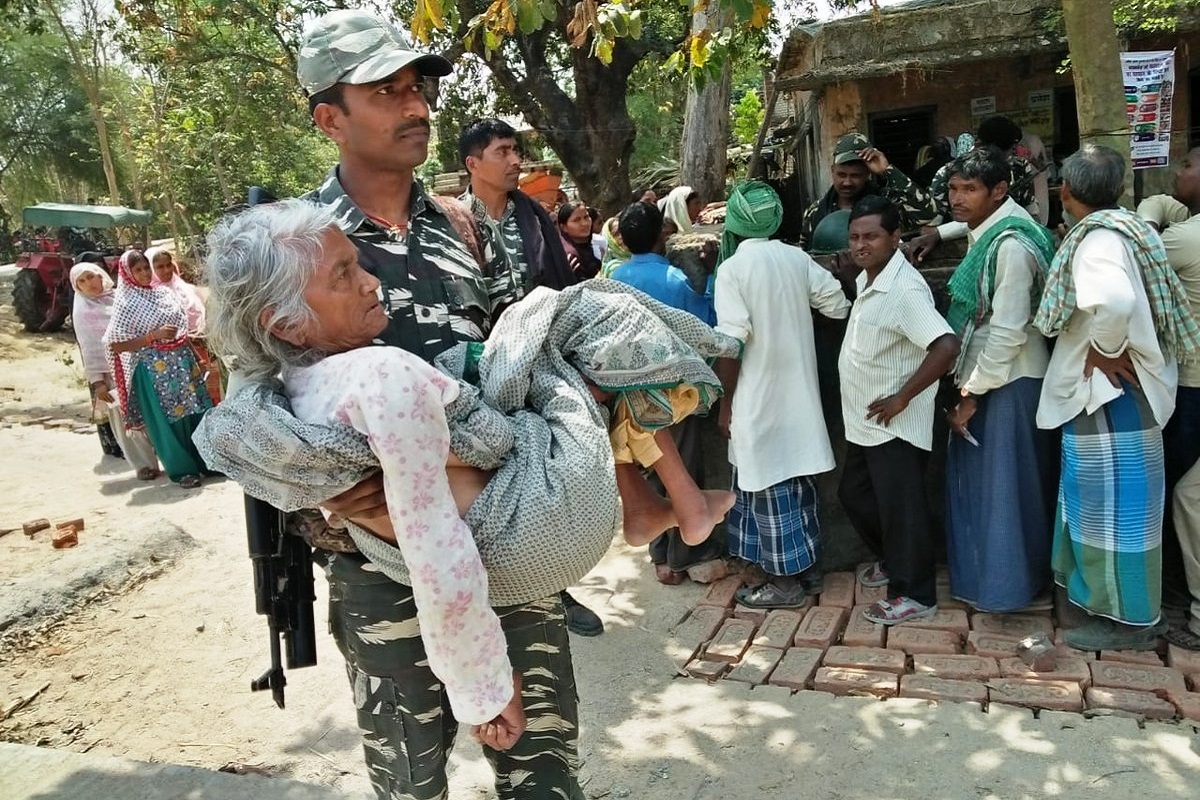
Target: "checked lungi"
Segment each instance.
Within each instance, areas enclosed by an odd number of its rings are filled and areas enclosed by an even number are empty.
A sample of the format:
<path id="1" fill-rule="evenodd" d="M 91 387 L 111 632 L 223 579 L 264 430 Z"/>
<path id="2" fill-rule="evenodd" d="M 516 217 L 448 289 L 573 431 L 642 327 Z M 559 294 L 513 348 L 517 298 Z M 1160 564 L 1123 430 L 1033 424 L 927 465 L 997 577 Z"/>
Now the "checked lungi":
<path id="1" fill-rule="evenodd" d="M 1128 624 L 1142 626 L 1155 624 L 1160 617 L 1162 528 L 1165 493 L 1162 435 L 1142 389 L 1123 382 L 1124 393 L 1092 414 L 1081 414 L 1063 426 L 1062 467 L 1055 528 L 1053 565 L 1056 582 L 1065 587 L 1070 601 L 1091 613 Z"/>
<path id="2" fill-rule="evenodd" d="M 758 565 L 768 574 L 779 576 L 797 575 L 815 565 L 819 560 L 821 548 L 817 487 L 814 476 L 797 476 L 758 491 L 738 490 L 737 470 L 733 469 L 732 484 L 737 498 L 726 520 L 730 554 Z"/>

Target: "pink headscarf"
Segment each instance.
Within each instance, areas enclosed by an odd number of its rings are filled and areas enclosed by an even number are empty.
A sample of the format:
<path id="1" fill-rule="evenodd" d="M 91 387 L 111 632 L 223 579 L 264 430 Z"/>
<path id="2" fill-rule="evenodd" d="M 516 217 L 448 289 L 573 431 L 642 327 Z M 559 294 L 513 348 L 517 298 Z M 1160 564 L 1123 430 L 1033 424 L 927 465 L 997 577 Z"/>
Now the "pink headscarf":
<path id="1" fill-rule="evenodd" d="M 115 297 L 113 281 L 104 269 L 97 264 L 82 262 L 72 267 L 69 276 L 71 286 L 75 291 L 72 313 L 72 326 L 80 349 L 83 366 L 88 382 L 92 383 L 102 379 L 109 371 L 103 339 L 112 315 Z M 102 277 L 103 289 L 97 297 L 88 297 L 77 289 L 79 278 L 90 273 L 96 274 Z"/>
<path id="2" fill-rule="evenodd" d="M 165 286 L 142 286 L 133 279 L 130 268 L 133 257 L 142 255 L 138 250 L 128 250 L 121 256 L 112 315 L 103 338 L 111 371 L 114 377 L 123 413 L 128 417 L 128 400 L 135 363 L 132 352 L 114 353 L 112 344 L 126 342 L 143 336 L 153 330 L 163 327 L 175 327 L 177 334 L 174 340 L 154 342 L 150 347 L 160 350 L 169 350 L 187 345 L 187 317 L 181 304 L 173 291 Z"/>
<path id="3" fill-rule="evenodd" d="M 161 281 L 156 273 L 152 273 L 152 286 L 167 286 L 176 294 L 187 316 L 188 322 L 188 333 L 194 335 L 203 333 L 206 322 L 206 311 L 204 303 L 197 293 L 194 286 L 184 280 L 181 276 L 178 265 L 172 259 L 173 276 L 168 282 Z M 152 267 L 156 256 L 165 253 L 170 255 L 169 251 L 162 247 L 150 247 L 145 254 Z"/>

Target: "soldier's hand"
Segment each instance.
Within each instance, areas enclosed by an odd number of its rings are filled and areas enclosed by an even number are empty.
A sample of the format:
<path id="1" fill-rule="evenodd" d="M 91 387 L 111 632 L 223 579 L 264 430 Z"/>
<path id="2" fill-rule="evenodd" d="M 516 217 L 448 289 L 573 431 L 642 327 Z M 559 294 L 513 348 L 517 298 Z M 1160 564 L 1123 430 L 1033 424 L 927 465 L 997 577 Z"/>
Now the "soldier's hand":
<path id="1" fill-rule="evenodd" d="M 329 499 L 322 504 L 327 509 L 347 519 L 374 519 L 387 516 L 388 511 L 383 486 L 383 477 L 381 472 L 376 472 L 349 489 Z"/>
<path id="2" fill-rule="evenodd" d="M 859 151 L 859 155 L 866 164 L 871 173 L 879 175 L 887 171 L 890 166 L 890 163 L 885 154 L 881 151 L 873 147 L 868 147 Z"/>

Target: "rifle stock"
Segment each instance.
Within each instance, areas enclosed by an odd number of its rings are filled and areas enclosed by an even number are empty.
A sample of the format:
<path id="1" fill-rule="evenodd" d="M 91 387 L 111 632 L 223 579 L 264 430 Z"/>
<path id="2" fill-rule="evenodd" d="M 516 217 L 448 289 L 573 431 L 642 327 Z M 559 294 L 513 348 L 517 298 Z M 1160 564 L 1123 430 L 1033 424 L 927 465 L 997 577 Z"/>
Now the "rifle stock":
<path id="1" fill-rule="evenodd" d="M 253 566 L 256 612 L 267 617 L 270 634 L 271 667 L 251 683 L 251 691 L 270 690 L 276 705 L 285 708 L 284 688 L 286 683 L 281 655 L 286 656 L 286 665 L 290 670 L 317 664 L 313 605 L 315 598 L 315 586 L 312 571 L 312 550 L 302 538 L 286 533 L 283 513 L 265 502 L 246 495 L 245 508 L 249 555 Z M 280 636 L 284 645 L 281 653 Z"/>

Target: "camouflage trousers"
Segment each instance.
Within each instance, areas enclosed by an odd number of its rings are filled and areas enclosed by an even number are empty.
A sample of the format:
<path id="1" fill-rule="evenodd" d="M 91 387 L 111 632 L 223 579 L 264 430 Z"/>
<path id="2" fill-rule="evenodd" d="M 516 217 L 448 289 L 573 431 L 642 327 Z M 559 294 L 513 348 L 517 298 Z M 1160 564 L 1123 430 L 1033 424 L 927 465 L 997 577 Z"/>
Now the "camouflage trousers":
<path id="1" fill-rule="evenodd" d="M 420 633 L 411 587 L 392 581 L 357 554 L 332 553 L 328 565 L 331 632 L 346 659 L 370 779 L 379 800 L 440 800 L 447 797 L 446 763 L 459 729 L 442 685 L 430 669 Z M 557 595 L 523 605 L 496 609 L 504 631 L 513 668 L 522 674 L 522 694 L 528 729 L 514 747 L 506 752 L 482 748 L 496 776 L 496 790 L 500 800 L 584 800 L 577 779 L 578 698 L 562 605 Z"/>

